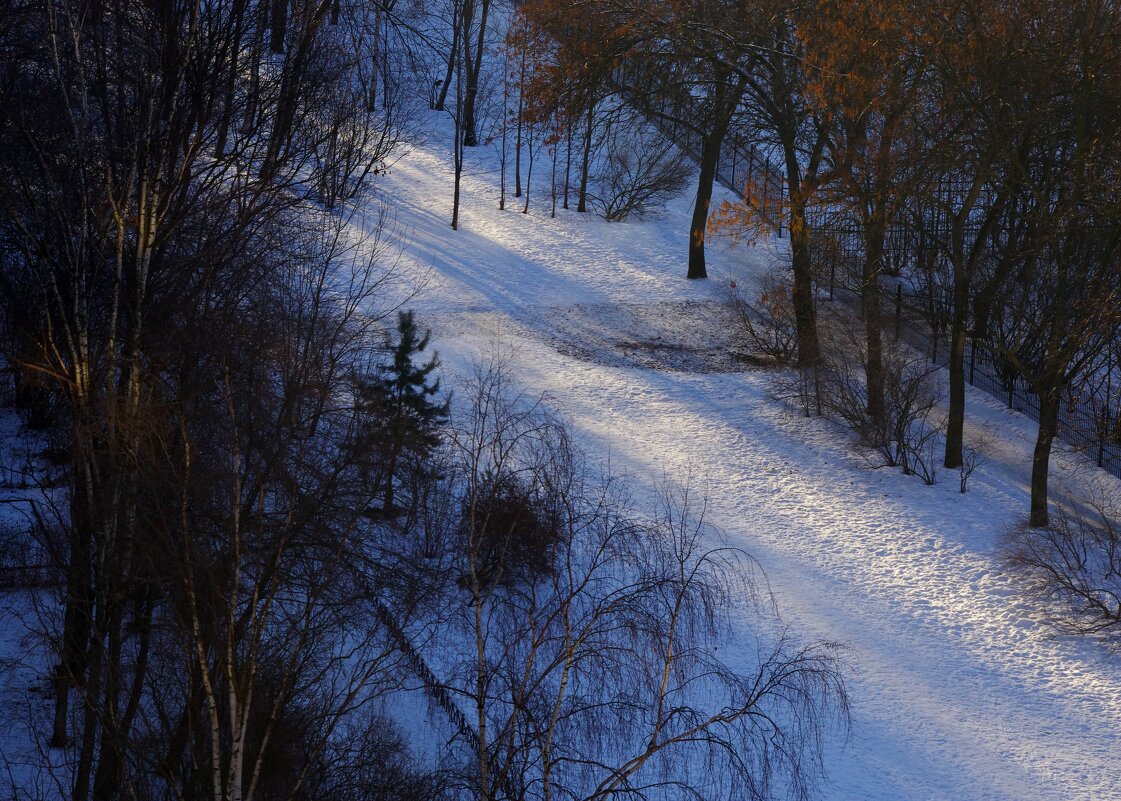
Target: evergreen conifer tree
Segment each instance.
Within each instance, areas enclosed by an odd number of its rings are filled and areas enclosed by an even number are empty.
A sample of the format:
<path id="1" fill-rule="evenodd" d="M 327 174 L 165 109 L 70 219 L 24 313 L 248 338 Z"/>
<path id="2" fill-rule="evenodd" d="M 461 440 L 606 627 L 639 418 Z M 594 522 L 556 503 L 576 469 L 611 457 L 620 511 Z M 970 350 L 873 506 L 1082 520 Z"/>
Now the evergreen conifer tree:
<path id="1" fill-rule="evenodd" d="M 383 510 L 386 515 L 396 514 L 395 489 L 404 471 L 420 468 L 440 442 L 440 429 L 447 422 L 450 403 L 449 397 L 440 398 L 440 381 L 432 375 L 440 365 L 436 353 L 426 361 L 422 361 L 430 339 L 430 331 L 421 332 L 415 321 L 413 311 L 399 312 L 395 340 L 392 344 L 392 361 L 379 369 L 377 374 L 358 388 L 358 399 L 366 418 L 362 439 L 381 463 L 376 478 L 383 501 Z"/>

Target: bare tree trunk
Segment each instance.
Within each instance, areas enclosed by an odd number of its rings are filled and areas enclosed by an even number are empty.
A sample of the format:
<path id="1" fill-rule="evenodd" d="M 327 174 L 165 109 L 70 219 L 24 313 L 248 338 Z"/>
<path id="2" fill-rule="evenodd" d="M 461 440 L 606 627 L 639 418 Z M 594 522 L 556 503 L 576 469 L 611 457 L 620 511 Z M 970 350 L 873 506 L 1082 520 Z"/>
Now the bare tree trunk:
<path id="1" fill-rule="evenodd" d="M 522 211 L 523 214 L 528 214 L 530 199 L 530 188 L 532 176 L 532 170 L 534 162 L 534 154 L 533 129 L 532 126 L 528 132 L 528 156 L 529 160 L 527 173 L 525 195 L 525 202 Z"/>
<path id="2" fill-rule="evenodd" d="M 964 269 L 954 265 L 953 310 L 948 368 L 949 376 L 949 396 L 944 466 L 949 469 L 960 468 L 963 458 L 963 435 L 965 411 L 965 352 L 967 335 L 969 288 Z"/>
<path id="3" fill-rule="evenodd" d="M 270 51 L 276 54 L 283 54 L 285 50 L 285 41 L 288 11 L 288 0 L 272 0 L 270 27 Z"/>
<path id="4" fill-rule="evenodd" d="M 587 193 L 592 145 L 594 104 L 590 104 L 587 109 L 581 173 L 577 210 L 579 212 L 587 212 Z"/>
<path id="5" fill-rule="evenodd" d="M 479 0 L 479 24 L 476 38 L 473 49 L 470 36 L 474 13 L 475 0 L 464 0 L 463 25 L 462 37 L 464 52 L 465 82 L 463 108 L 463 141 L 465 147 L 473 147 L 478 145 L 476 114 L 476 109 L 482 60 L 484 53 L 486 28 L 488 19 L 490 0 Z"/>
<path id="6" fill-rule="evenodd" d="M 708 217 L 720 148 L 720 139 L 711 134 L 703 138 L 700 159 L 700 174 L 690 229 L 688 252 L 688 266 L 687 279 L 700 279 L 707 278 L 705 255 L 705 239 L 707 232 Z"/>
<path id="7" fill-rule="evenodd" d="M 514 196 L 519 199 L 522 193 L 521 170 L 520 172 L 524 120 L 523 105 L 523 100 L 520 89 L 516 125 L 515 150 L 515 189 Z M 525 56 L 522 54 L 523 64 Z"/>
<path id="8" fill-rule="evenodd" d="M 70 690 L 84 677 L 87 665 L 87 648 L 90 638 L 93 608 L 92 544 L 92 522 L 89 504 L 90 493 L 84 460 L 76 463 L 74 471 L 71 516 L 71 527 L 67 570 L 61 656 L 55 675 L 55 705 L 51 746 L 62 747 L 68 744 L 67 723 Z"/>
<path id="9" fill-rule="evenodd" d="M 879 279 L 882 268 L 884 237 L 884 228 L 881 207 L 877 206 L 865 228 L 865 257 L 862 281 L 862 305 L 865 327 L 866 349 L 867 410 L 877 435 L 884 431 L 884 380 L 882 330 L 882 308 Z"/>
<path id="10" fill-rule="evenodd" d="M 454 130 L 453 155 L 454 169 L 453 206 L 451 228 L 458 231 L 461 188 L 461 180 L 463 164 L 463 131 L 461 123 L 462 117 L 462 97 L 460 80 L 461 70 L 456 69 L 456 108 Z"/>
<path id="11" fill-rule="evenodd" d="M 238 74 L 241 51 L 241 42 L 246 5 L 246 0 L 236 0 L 233 11 L 234 21 L 234 32 L 233 39 L 230 45 L 230 67 L 226 72 L 225 88 L 223 94 L 223 104 L 215 148 L 215 155 L 220 158 L 224 155 L 228 138 L 228 134 L 234 109 L 235 93 L 235 80 Z"/>
<path id="12" fill-rule="evenodd" d="M 566 132 L 566 160 L 564 182 L 564 186 L 563 209 L 569 210 L 570 180 L 573 132 L 573 125 L 570 119 L 567 125 Z"/>
<path id="13" fill-rule="evenodd" d="M 798 347 L 798 367 L 805 369 L 817 369 L 821 359 L 820 345 L 816 323 L 816 312 L 813 294 L 813 277 L 808 225 L 805 216 L 805 201 L 801 191 L 791 188 L 789 231 L 793 271 L 792 302 L 794 313 Z"/>
<path id="14" fill-rule="evenodd" d="M 256 29 L 250 52 L 249 84 L 247 91 L 246 106 L 241 130 L 242 134 L 249 134 L 256 130 L 256 121 L 258 110 L 260 106 L 260 79 L 263 44 L 263 29 L 268 17 L 269 9 L 268 0 L 258 0 Z"/>
<path id="15" fill-rule="evenodd" d="M 551 154 L 551 210 L 550 214 L 551 218 L 556 218 L 557 200 L 557 172 L 558 148 L 554 144 Z"/>
<path id="16" fill-rule="evenodd" d="M 452 31 L 453 35 L 451 48 L 447 63 L 444 79 L 440 88 L 440 92 L 433 106 L 434 110 L 444 111 L 448 92 L 455 73 L 459 57 L 460 35 L 460 16 L 463 3 L 459 0 L 453 4 Z"/>
<path id="17" fill-rule="evenodd" d="M 1040 405 L 1040 417 L 1036 443 L 1033 455 L 1030 498 L 1030 509 L 1029 526 L 1038 528 L 1049 525 L 1048 496 L 1049 458 L 1058 427 L 1059 391 L 1058 387 L 1051 387 L 1039 395 Z"/>
<path id="18" fill-rule="evenodd" d="M 381 23 L 382 15 L 382 6 L 380 2 L 375 2 L 375 11 L 371 49 L 371 61 L 370 84 L 366 109 L 370 112 L 375 112 L 377 105 L 377 93 L 378 77 L 381 70 L 380 64 L 382 37 Z"/>

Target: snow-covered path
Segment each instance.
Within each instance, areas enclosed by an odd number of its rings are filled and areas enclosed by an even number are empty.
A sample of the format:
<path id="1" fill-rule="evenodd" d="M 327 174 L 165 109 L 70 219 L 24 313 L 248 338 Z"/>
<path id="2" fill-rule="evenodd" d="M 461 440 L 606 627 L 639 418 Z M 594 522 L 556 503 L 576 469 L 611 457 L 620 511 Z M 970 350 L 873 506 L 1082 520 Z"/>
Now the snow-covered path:
<path id="1" fill-rule="evenodd" d="M 1089 801 L 1121 800 L 1121 663 L 1090 642 L 1050 638 L 1034 621 L 996 559 L 998 539 L 1025 513 L 1029 426 L 981 394 L 970 395 L 970 420 L 997 440 L 993 460 L 973 477 L 969 494 L 958 494 L 956 473 L 930 488 L 893 470 L 870 470 L 829 423 L 799 417 L 767 396 L 767 372 L 730 372 L 716 282 L 685 282 L 683 275 L 689 198 L 681 199 L 654 223 L 612 225 L 567 211 L 550 220 L 541 189 L 527 218 L 515 210 L 496 212 L 496 181 L 482 163 L 469 162 L 460 232 L 449 229 L 451 176 L 440 147 L 420 148 L 395 166 L 382 188 L 406 234 L 403 270 L 430 273 L 427 292 L 412 303 L 432 332 L 449 372 L 461 371 L 490 348 L 508 350 L 528 391 L 546 391 L 557 400 L 586 447 L 640 478 L 689 473 L 709 497 L 714 521 L 764 566 L 786 620 L 803 636 L 841 641 L 846 647 L 854 709 L 854 734 L 828 754 L 832 783 L 824 797 L 838 801 L 971 801 L 975 799 Z M 765 256 L 719 243 L 709 248 L 713 274 Z M 663 369 L 666 354 L 695 354 L 688 371 Z M 1057 460 L 1075 473 L 1078 460 Z"/>

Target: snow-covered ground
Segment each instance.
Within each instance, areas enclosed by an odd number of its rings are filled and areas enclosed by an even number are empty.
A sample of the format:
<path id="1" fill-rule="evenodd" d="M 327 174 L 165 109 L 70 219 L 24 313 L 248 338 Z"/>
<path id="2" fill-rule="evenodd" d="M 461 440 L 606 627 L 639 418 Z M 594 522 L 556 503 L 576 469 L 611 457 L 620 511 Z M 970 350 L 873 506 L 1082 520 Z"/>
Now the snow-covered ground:
<path id="1" fill-rule="evenodd" d="M 804 637 L 840 641 L 846 648 L 855 724 L 849 740 L 833 742 L 827 757 L 831 781 L 824 796 L 835 801 L 1039 801 L 1121 800 L 1121 664 L 1096 643 L 1050 636 L 1038 623 L 998 561 L 1001 536 L 1025 517 L 1033 424 L 982 393 L 969 391 L 969 437 L 985 436 L 991 455 L 962 496 L 955 471 L 931 487 L 891 469 L 874 470 L 850 447 L 847 435 L 823 420 L 803 418 L 768 396 L 769 372 L 752 368 L 732 339 L 720 299 L 720 280 L 757 270 L 772 256 L 766 249 L 709 244 L 710 281 L 684 280 L 690 196 L 681 198 L 653 221 L 610 225 L 593 215 L 564 211 L 549 219 L 546 182 L 536 184 L 528 216 L 515 201 L 499 213 L 494 154 L 483 148 L 468 153 L 459 232 L 451 230 L 450 132 L 433 116 L 439 142 L 413 148 L 377 186 L 403 233 L 402 278 L 424 279 L 426 290 L 409 303 L 432 332 L 450 379 L 494 348 L 507 352 L 528 392 L 547 392 L 568 417 L 584 446 L 641 480 L 688 473 L 710 499 L 713 520 L 764 567 L 786 620 Z M 1076 493 L 1100 478 L 1078 455 L 1060 454 L 1053 461 L 1057 481 Z"/>
<path id="2" fill-rule="evenodd" d="M 1000 564 L 998 549 L 1004 533 L 1025 518 L 1033 424 L 983 393 L 970 391 L 968 439 L 985 438 L 990 457 L 962 496 L 955 472 L 932 487 L 892 469 L 871 470 L 844 432 L 823 420 L 804 418 L 770 397 L 771 372 L 757 368 L 734 336 L 721 299 L 721 284 L 763 269 L 783 243 L 748 249 L 715 239 L 708 247 L 711 281 L 684 280 L 690 197 L 681 197 L 654 220 L 610 225 L 594 215 L 562 210 L 551 220 L 544 180 L 535 185 L 529 215 L 512 199 L 507 211 L 497 212 L 498 178 L 492 149 L 468 152 L 460 230 L 451 231 L 450 135 L 445 119 L 432 115 L 433 139 L 397 162 L 375 187 L 400 232 L 397 292 L 422 291 L 407 302 L 431 330 L 450 384 L 495 348 L 506 353 L 526 391 L 549 393 L 585 448 L 632 476 L 639 497 L 652 478 L 687 475 L 709 498 L 711 519 L 763 566 L 787 623 L 803 637 L 843 643 L 853 707 L 853 733 L 828 746 L 826 801 L 1108 801 L 1121 798 L 1121 663 L 1096 642 L 1054 637 L 1043 629 Z M 29 718 L 44 720 L 49 711 L 36 666 L 25 661 L 28 601 L 8 596 L 0 611 L 0 751 L 18 774 Z M 1078 495 L 1097 482 L 1120 488 L 1075 453 L 1054 458 L 1055 483 Z M 402 716 L 445 726 L 419 697 Z"/>

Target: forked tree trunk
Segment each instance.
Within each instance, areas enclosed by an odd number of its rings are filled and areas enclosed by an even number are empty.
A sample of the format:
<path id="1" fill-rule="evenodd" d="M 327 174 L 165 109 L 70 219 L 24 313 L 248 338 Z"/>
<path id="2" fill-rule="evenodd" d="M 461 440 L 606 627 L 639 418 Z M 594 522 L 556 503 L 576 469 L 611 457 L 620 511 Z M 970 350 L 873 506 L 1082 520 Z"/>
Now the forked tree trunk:
<path id="1" fill-rule="evenodd" d="M 476 110 L 482 60 L 484 53 L 486 28 L 488 19 L 490 0 L 479 0 L 479 24 L 475 42 L 470 41 L 471 26 L 473 21 L 475 0 L 464 0 L 462 21 L 463 27 L 462 36 L 465 72 L 465 82 L 463 104 L 463 144 L 467 147 L 474 147 L 478 145 Z"/>

